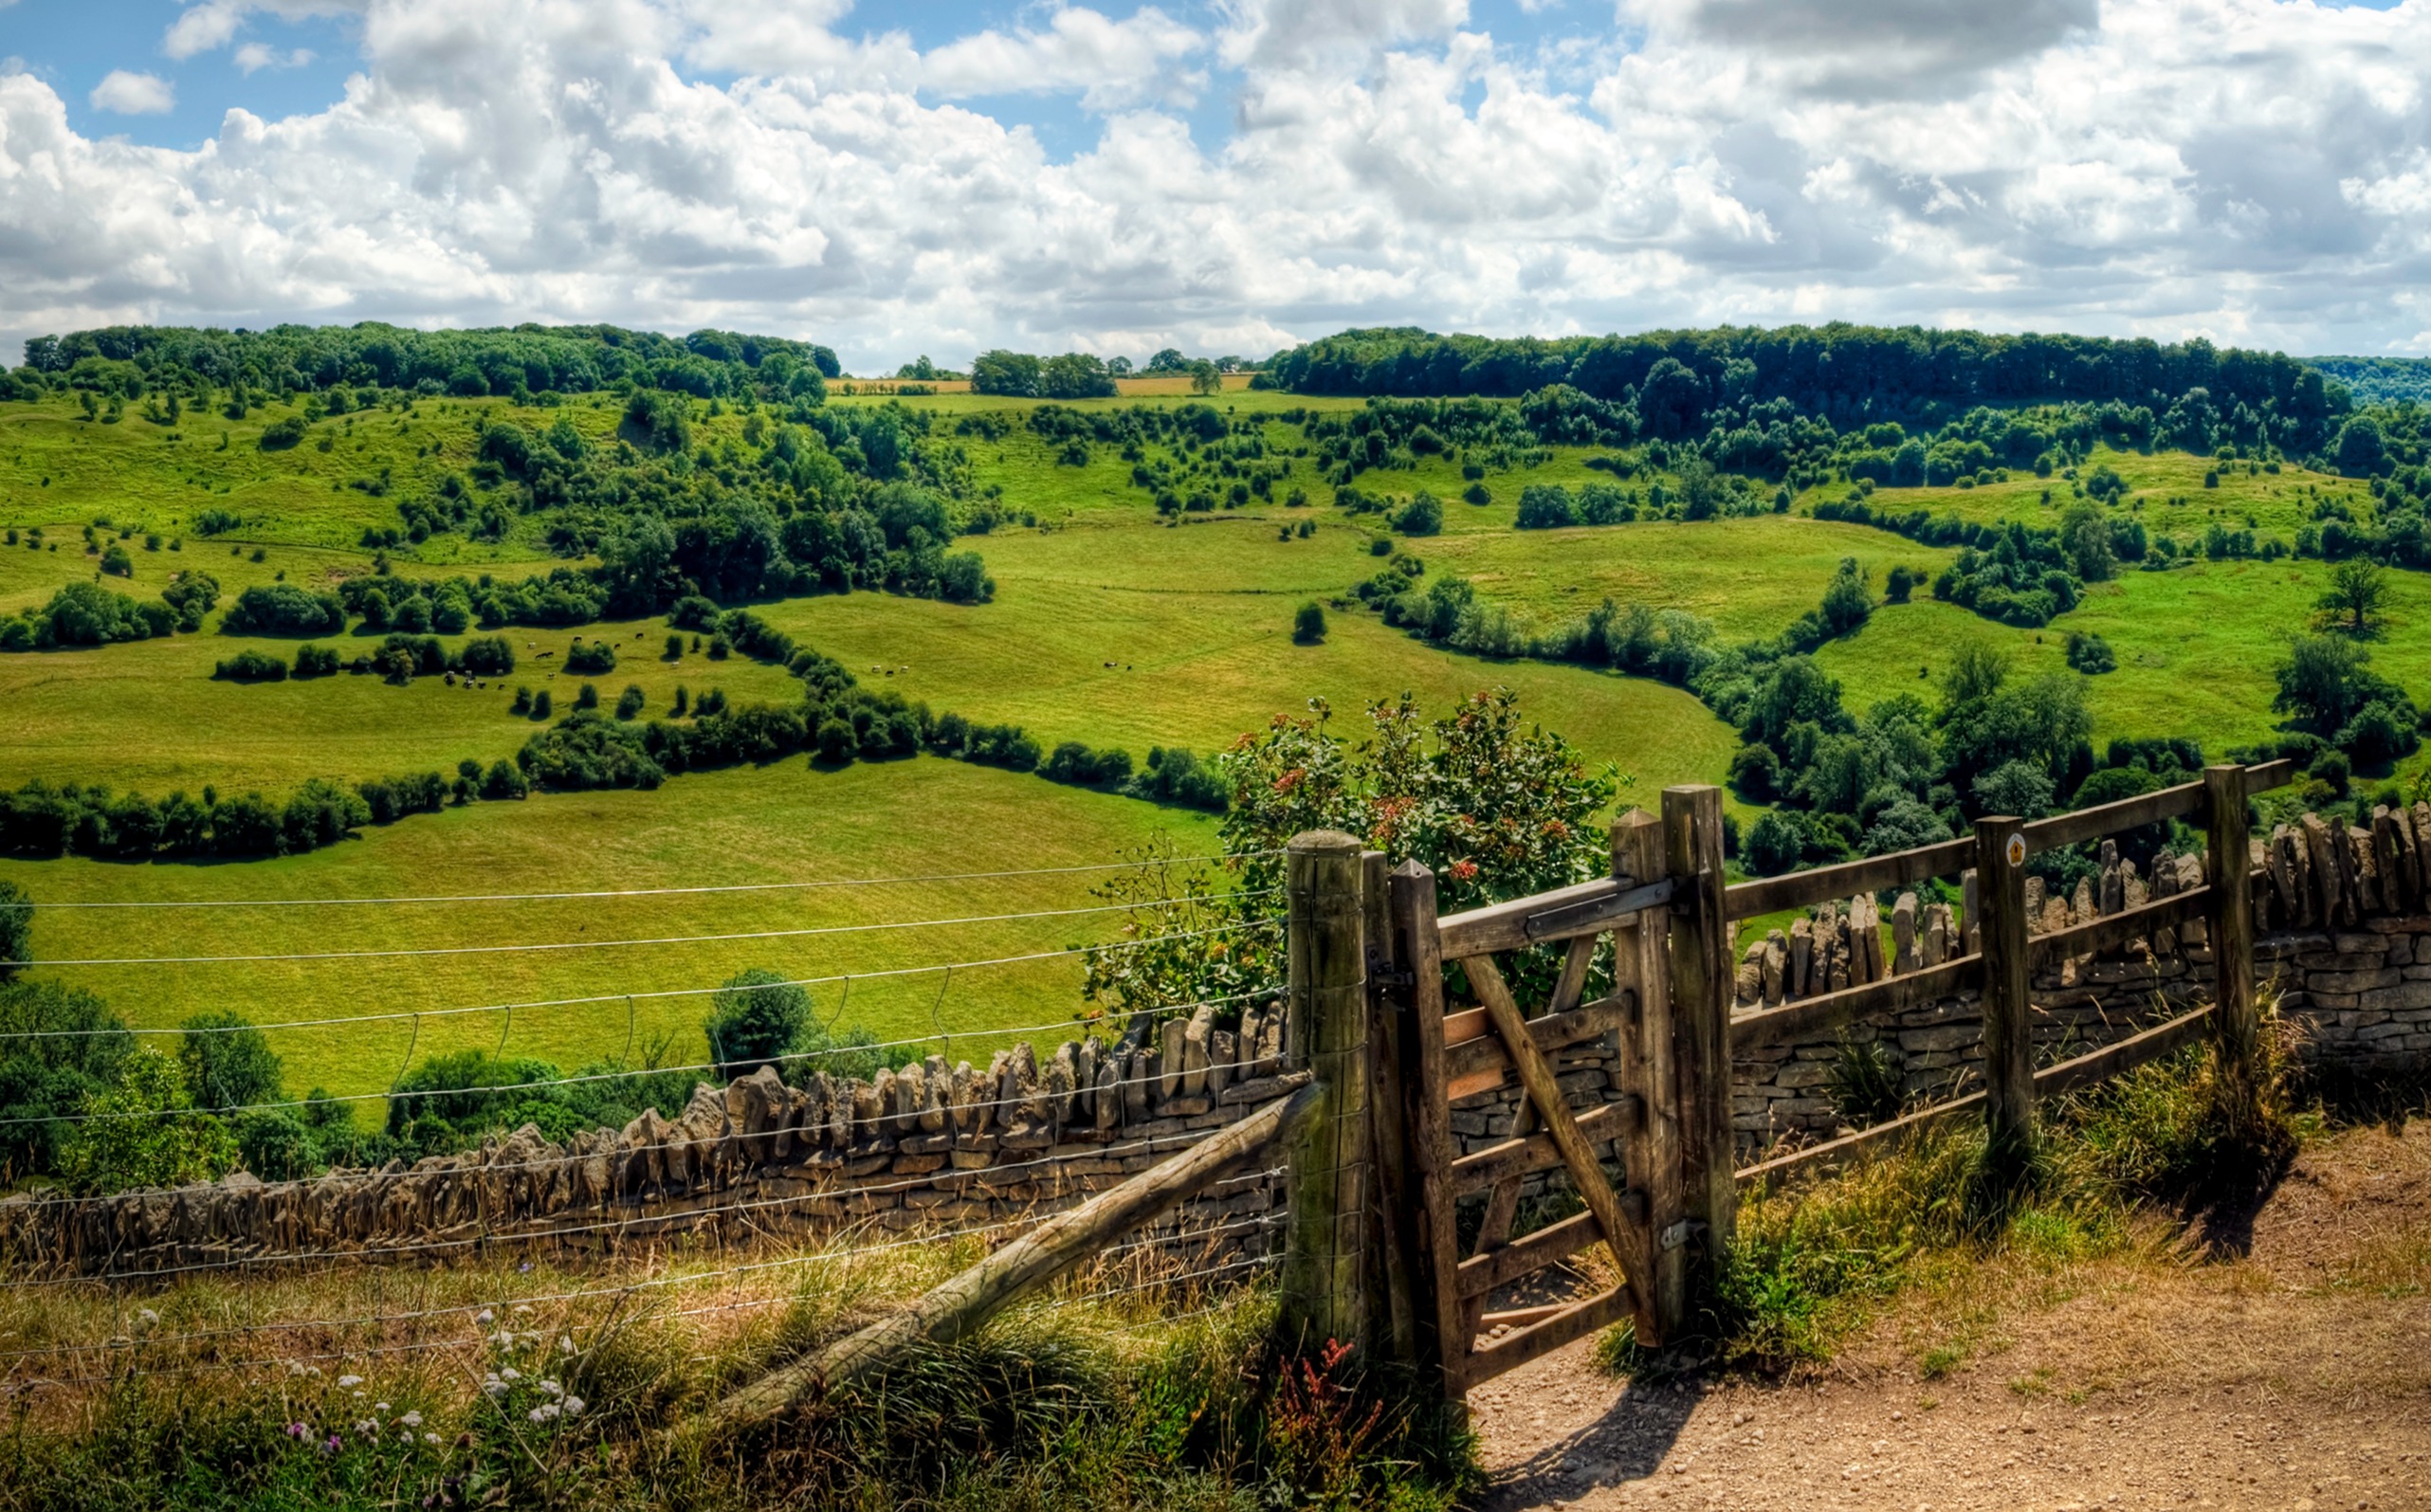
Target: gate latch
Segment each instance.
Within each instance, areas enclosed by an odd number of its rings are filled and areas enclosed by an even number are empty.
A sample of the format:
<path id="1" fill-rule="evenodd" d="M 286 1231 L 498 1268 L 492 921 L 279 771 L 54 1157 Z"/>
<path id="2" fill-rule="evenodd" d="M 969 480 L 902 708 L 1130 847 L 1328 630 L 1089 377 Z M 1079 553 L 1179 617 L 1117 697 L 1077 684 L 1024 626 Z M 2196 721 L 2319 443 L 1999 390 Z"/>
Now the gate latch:
<path id="1" fill-rule="evenodd" d="M 1371 945 L 1367 951 L 1366 967 L 1367 981 L 1372 990 L 1384 991 L 1413 988 L 1417 980 L 1414 971 L 1395 970 L 1388 966 L 1380 950 Z M 1397 997 L 1394 1004 L 1398 1008 L 1403 1006 Z"/>
<path id="2" fill-rule="evenodd" d="M 1699 1221 L 1683 1219 L 1664 1228 L 1658 1237 L 1659 1248 L 1665 1251 L 1675 1250 L 1685 1246 L 1693 1235 L 1705 1230 L 1709 1226 Z"/>

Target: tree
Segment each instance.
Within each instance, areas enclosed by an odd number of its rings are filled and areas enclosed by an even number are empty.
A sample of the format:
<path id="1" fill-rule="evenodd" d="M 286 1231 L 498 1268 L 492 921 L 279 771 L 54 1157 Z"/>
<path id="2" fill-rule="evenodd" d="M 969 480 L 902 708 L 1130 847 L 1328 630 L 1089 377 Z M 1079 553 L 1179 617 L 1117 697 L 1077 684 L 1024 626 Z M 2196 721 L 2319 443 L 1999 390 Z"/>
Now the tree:
<path id="1" fill-rule="evenodd" d="M 973 362 L 970 380 L 973 392 L 1016 397 L 1034 397 L 1039 394 L 1043 365 L 1035 355 L 996 349 L 980 354 Z"/>
<path id="2" fill-rule="evenodd" d="M 713 996 L 704 1025 L 713 1056 L 722 1074 L 729 1079 L 747 1075 L 799 1047 L 811 1024 L 812 997 L 805 989 L 763 969 L 753 967 L 728 979 Z"/>
<path id="3" fill-rule="evenodd" d="M 2384 433 L 2376 421 L 2367 415 L 2358 415 L 2347 421 L 2336 438 L 2334 455 L 2339 472 L 2351 477 L 2367 477 L 2377 473 L 2385 461 L 2386 450 Z"/>
<path id="4" fill-rule="evenodd" d="M 2049 774 L 2038 765 L 2020 759 L 2013 759 L 1978 777 L 1974 785 L 1974 794 L 1983 813 L 2007 815 L 2031 820 L 2049 813 L 2055 797 L 2055 786 Z"/>
<path id="5" fill-rule="evenodd" d="M 1192 392 L 1201 395 L 1211 395 L 1220 392 L 1222 386 L 1221 373 L 1215 363 L 1202 358 L 1192 362 L 1189 368 Z"/>
<path id="6" fill-rule="evenodd" d="M 1763 813 L 1746 831 L 1742 844 L 1741 858 L 1747 870 L 1755 876 L 1774 876 L 1794 868 L 1803 857 L 1806 840 L 1804 828 L 1795 813 L 1775 809 Z"/>
<path id="7" fill-rule="evenodd" d="M 2367 557 L 2356 556 L 2338 563 L 2331 571 L 2329 586 L 2315 603 L 2330 618 L 2330 623 L 2357 640 L 2370 638 L 2374 630 L 2370 619 L 2384 608 L 2390 593 L 2384 567 Z"/>
<path id="8" fill-rule="evenodd" d="M 2292 716 L 2301 730 L 2326 738 L 2342 728 L 2385 684 L 2366 669 L 2369 654 L 2349 639 L 2326 634 L 2297 637 L 2291 643 L 2289 658 L 2274 670 L 2278 688 L 2272 710 Z"/>
<path id="9" fill-rule="evenodd" d="M 238 1162 L 238 1150 L 226 1126 L 209 1114 L 193 1111 L 177 1065 L 168 1057 L 148 1048 L 137 1048 L 123 1058 L 112 1086 L 85 1100 L 82 1123 L 63 1153 L 65 1178 L 73 1190 L 86 1194 L 146 1187 L 166 1187 L 216 1179 Z"/>
<path id="10" fill-rule="evenodd" d="M 12 981 L 24 964 L 33 961 L 32 947 L 33 904 L 26 891 L 15 882 L 0 880 L 0 985 Z"/>
<path id="11" fill-rule="evenodd" d="M 197 1014 L 184 1021 L 177 1057 L 192 1105 L 205 1109 L 234 1108 L 280 1100 L 282 1088 L 282 1065 L 265 1034 L 241 1015 L 228 1010 Z"/>
<path id="12" fill-rule="evenodd" d="M 2102 510 L 2090 502 L 2081 502 L 2069 508 L 2060 520 L 2061 544 L 2078 576 L 2089 582 L 2109 580 L 2114 574 L 2116 562 L 2110 524 Z"/>
<path id="13" fill-rule="evenodd" d="M 1296 612 L 1292 638 L 1296 644 L 1312 645 L 1323 643 L 1326 633 L 1326 621 L 1323 607 L 1314 601 L 1302 604 Z"/>
<path id="14" fill-rule="evenodd" d="M 1142 372 L 1147 375 L 1156 376 L 1177 375 L 1189 372 L 1190 360 L 1177 349 L 1169 347 L 1161 350 L 1149 358 Z"/>
<path id="15" fill-rule="evenodd" d="M 1394 515 L 1393 523 L 1395 529 L 1407 536 L 1427 537 L 1441 533 L 1443 516 L 1440 502 L 1432 493 L 1421 489 Z"/>
<path id="16" fill-rule="evenodd" d="M 1820 608 L 1821 622 L 1827 636 L 1836 638 L 1852 633 L 1866 623 L 1873 608 L 1868 574 L 1853 556 L 1842 559 L 1822 597 Z"/>

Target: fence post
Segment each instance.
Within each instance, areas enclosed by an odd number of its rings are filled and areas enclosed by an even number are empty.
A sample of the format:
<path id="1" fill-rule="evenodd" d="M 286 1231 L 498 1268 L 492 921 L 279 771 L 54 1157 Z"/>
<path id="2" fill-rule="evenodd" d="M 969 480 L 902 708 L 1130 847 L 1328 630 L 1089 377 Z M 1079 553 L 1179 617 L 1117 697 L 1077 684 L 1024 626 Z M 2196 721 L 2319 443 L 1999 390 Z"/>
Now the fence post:
<path id="1" fill-rule="evenodd" d="M 1730 1120 L 1732 1065 L 1728 1035 L 1732 991 L 1731 933 L 1725 910 L 1721 790 L 1709 784 L 1665 788 L 1661 798 L 1667 868 L 1675 884 L 1669 959 L 1683 1194 L 1683 1224 L 1706 1226 L 1708 1263 L 1717 1260 L 1733 1234 L 1735 1221 L 1735 1150 Z M 1655 1233 L 1657 1253 L 1680 1248 L 1689 1235 L 1685 1226 Z"/>
<path id="2" fill-rule="evenodd" d="M 1281 1287 L 1283 1338 L 1287 1348 L 1315 1351 L 1330 1340 L 1365 1346 L 1370 1337 L 1364 1237 L 1370 1161 L 1365 934 L 1362 846 L 1350 835 L 1322 829 L 1294 836 L 1288 848 L 1288 955 L 1289 1014 L 1321 1098 L 1288 1147 L 1286 1245 Z"/>
<path id="3" fill-rule="evenodd" d="M 1630 1139 L 1642 1148 L 1640 1159 L 1623 1162 L 1642 1171 L 1649 1200 L 1649 1225 L 1656 1238 L 1650 1299 L 1661 1341 L 1679 1339 L 1689 1315 L 1687 1251 L 1682 1245 L 1664 1246 L 1662 1236 L 1683 1221 L 1685 1201 L 1679 1086 L 1674 1066 L 1672 1004 L 1667 959 L 1671 940 L 1667 910 L 1641 912 L 1635 928 L 1616 933 L 1615 984 L 1635 989 L 1638 1007 L 1636 1021 L 1624 1029 L 1629 1090 L 1641 1098 L 1642 1123 Z M 1635 807 L 1617 817 L 1611 830 L 1612 874 L 1636 884 L 1665 876 L 1662 822 Z"/>
<path id="4" fill-rule="evenodd" d="M 1410 1258 L 1419 1386 L 1452 1406 L 1463 1397 L 1461 1373 L 1472 1344 L 1457 1285 L 1458 1234 L 1447 1167 L 1453 1155 L 1446 1067 L 1442 963 L 1435 876 L 1421 862 L 1404 860 L 1390 875 L 1390 906 L 1397 969 L 1409 975 L 1406 1022 L 1400 1027 L 1401 1084 L 1407 1100 L 1401 1111 L 1415 1203 L 1401 1216 L 1414 1231 Z"/>
<path id="5" fill-rule="evenodd" d="M 1406 1367 L 1418 1364 L 1417 1304 L 1413 1290 L 1418 1243 L 1417 1210 L 1404 1111 L 1410 1092 L 1404 1076 L 1405 993 L 1389 993 L 1384 983 L 1396 974 L 1398 962 L 1386 854 L 1370 849 L 1362 856 L 1371 1103 L 1368 1134 L 1377 1175 L 1366 1187 L 1372 1316 L 1370 1325 L 1377 1357 Z"/>
<path id="6" fill-rule="evenodd" d="M 1987 1130 L 1995 1156 L 2006 1160 L 2031 1147 L 2034 1093 L 2031 1045 L 2030 950 L 2024 906 L 2025 847 L 2021 820 L 2012 817 L 1985 817 L 1976 823 L 1977 894 L 1984 914 L 1982 940 L 1983 986 L 1983 1043 Z"/>
<path id="7" fill-rule="evenodd" d="M 2208 843 L 2207 935 L 2215 970 L 2215 1004 L 2212 1031 L 2227 1114 L 2239 1134 L 2250 1134 L 2258 1120 L 2260 1030 L 2255 994 L 2254 938 L 2246 799 L 2241 766 L 2213 765 L 2204 770 Z"/>

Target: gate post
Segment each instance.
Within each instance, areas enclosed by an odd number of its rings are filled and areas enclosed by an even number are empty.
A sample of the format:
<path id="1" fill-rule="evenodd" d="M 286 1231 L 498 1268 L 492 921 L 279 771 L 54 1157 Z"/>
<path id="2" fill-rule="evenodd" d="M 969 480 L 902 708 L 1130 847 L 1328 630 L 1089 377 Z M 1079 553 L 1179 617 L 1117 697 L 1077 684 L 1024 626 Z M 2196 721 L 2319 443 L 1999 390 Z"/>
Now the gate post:
<path id="1" fill-rule="evenodd" d="M 1355 1344 L 1362 1359 L 1372 1339 L 1366 1280 L 1366 1184 L 1370 1177 L 1368 1025 L 1362 845 L 1350 835 L 1322 829 L 1294 836 L 1287 850 L 1289 1011 L 1307 1066 L 1320 1091 L 1319 1102 L 1288 1147 L 1286 1242 L 1281 1288 L 1283 1338 L 1288 1348 L 1311 1351 L 1330 1340 Z"/>
<path id="2" fill-rule="evenodd" d="M 1655 1239 L 1650 1300 L 1660 1343 L 1679 1339 L 1691 1315 L 1686 1248 L 1661 1242 L 1684 1219 L 1686 1199 L 1679 1081 L 1675 1069 L 1672 1001 L 1668 960 L 1671 938 L 1669 911 L 1654 908 L 1639 914 L 1635 927 L 1616 933 L 1615 986 L 1636 992 L 1637 1019 L 1623 1030 L 1627 1090 L 1639 1097 L 1643 1120 L 1623 1147 L 1636 1146 L 1632 1181 L 1641 1182 L 1649 1197 L 1649 1225 Z M 1633 808 L 1616 817 L 1611 831 L 1612 873 L 1617 882 L 1650 883 L 1666 875 L 1661 821 L 1643 810 Z"/>
<path id="3" fill-rule="evenodd" d="M 2228 1116 L 2239 1137 L 2253 1134 L 2259 1118 L 2259 1026 L 2254 984 L 2254 932 L 2246 801 L 2241 766 L 2217 765 L 2204 769 L 2208 837 L 2207 934 L 2215 969 L 2214 1047 Z"/>
<path id="4" fill-rule="evenodd" d="M 1666 788 L 1661 795 L 1667 868 L 1675 885 L 1669 963 L 1673 1011 L 1673 1043 L 1684 1193 L 1684 1224 L 1706 1226 L 1707 1281 L 1735 1231 L 1735 1146 L 1731 1121 L 1732 1064 L 1728 1031 L 1733 982 L 1730 929 L 1726 911 L 1721 789 L 1710 785 L 1684 785 Z M 1655 1234 L 1657 1252 L 1679 1248 L 1689 1236 L 1686 1227 Z"/>
<path id="5" fill-rule="evenodd" d="M 1986 1114 L 1990 1148 L 1997 1159 L 2014 1159 L 2032 1147 L 2034 1094 L 2031 1042 L 2030 947 L 2024 903 L 2025 845 L 2020 819 L 1986 816 L 1976 824 L 1976 865 L 1979 899 L 1985 914 L 1982 935 Z"/>

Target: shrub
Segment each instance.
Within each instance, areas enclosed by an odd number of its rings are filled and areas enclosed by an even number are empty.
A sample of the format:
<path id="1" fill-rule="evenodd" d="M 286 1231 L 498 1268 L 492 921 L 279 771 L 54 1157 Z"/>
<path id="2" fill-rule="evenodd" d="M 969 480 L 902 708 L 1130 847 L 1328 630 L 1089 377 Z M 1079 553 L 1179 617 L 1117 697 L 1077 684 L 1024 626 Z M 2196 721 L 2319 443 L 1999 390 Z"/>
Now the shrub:
<path id="1" fill-rule="evenodd" d="M 1568 491 L 1560 484 L 1532 484 L 1522 489 L 1515 525 L 1522 529 L 1548 529 L 1575 525 L 1578 521 Z"/>
<path id="2" fill-rule="evenodd" d="M 517 665 L 511 643 L 500 636 L 474 637 L 466 642 L 460 654 L 460 665 L 465 672 L 479 677 L 502 676 L 512 672 Z"/>
<path id="3" fill-rule="evenodd" d="M 629 684 L 620 696 L 614 707 L 614 713 L 617 720 L 630 720 L 638 716 L 645 706 L 646 700 L 643 690 L 637 685 Z"/>
<path id="4" fill-rule="evenodd" d="M 1757 876 L 1770 876 L 1788 871 L 1799 864 L 1805 850 L 1805 829 L 1793 813 L 1777 810 L 1764 812 L 1746 830 L 1742 840 L 1742 861 L 1749 872 Z"/>
<path id="5" fill-rule="evenodd" d="M 14 882 L 0 880 L 0 985 L 12 981 L 21 968 L 17 963 L 32 960 L 32 927 L 34 909 L 28 895 Z"/>
<path id="6" fill-rule="evenodd" d="M 586 682 L 578 688 L 574 707 L 577 710 L 596 710 L 599 701 L 595 684 Z"/>
<path id="7" fill-rule="evenodd" d="M 92 993 L 51 982 L 19 981 L 0 987 L 0 1159 L 10 1176 L 56 1171 L 64 1149 L 80 1125 L 66 1120 L 115 1081 L 119 1064 L 136 1045 L 121 1020 Z M 25 944 L 9 945 L 9 959 L 27 959 Z"/>
<path id="8" fill-rule="evenodd" d="M 282 1096 L 282 1065 L 265 1034 L 237 1012 L 223 1011 L 196 1014 L 184 1022 L 177 1056 L 189 1099 L 195 1107 L 206 1109 L 232 1108 L 277 1101 Z"/>
<path id="9" fill-rule="evenodd" d="M 233 657 L 220 661 L 215 665 L 214 678 L 241 682 L 273 682 L 285 680 L 289 670 L 287 664 L 279 658 L 248 647 Z"/>
<path id="10" fill-rule="evenodd" d="M 219 507 L 206 507 L 193 516 L 193 527 L 197 535 L 210 537 L 235 530 L 243 524 L 241 517 Z"/>
<path id="11" fill-rule="evenodd" d="M 1393 516 L 1393 524 L 1395 529 L 1405 535 L 1415 537 L 1430 537 L 1440 533 L 1443 521 L 1441 503 L 1429 492 L 1420 490 Z"/>
<path id="12" fill-rule="evenodd" d="M 1481 507 L 1489 505 L 1492 502 L 1492 496 L 1490 489 L 1481 482 L 1472 482 L 1464 490 L 1461 496 L 1465 501 L 1472 505 Z"/>
<path id="13" fill-rule="evenodd" d="M 261 450 L 289 449 L 300 444 L 307 435 L 308 426 L 302 415 L 291 415 L 267 425 L 261 433 L 258 444 Z"/>
<path id="14" fill-rule="evenodd" d="M 1131 775 L 1132 759 L 1127 752 L 1118 749 L 1095 751 L 1079 742 L 1067 741 L 1058 745 L 1038 768 L 1040 774 L 1053 781 L 1083 786 L 1094 786 L 1122 783 Z"/>
<path id="15" fill-rule="evenodd" d="M 2071 632 L 2067 637 L 2066 657 L 2069 667 L 2082 674 L 2098 675 L 2114 671 L 2117 665 L 2115 655 L 2103 637 L 2093 632 Z"/>
<path id="16" fill-rule="evenodd" d="M 1226 790 L 1219 773 L 1184 748 L 1152 747 L 1143 770 L 1124 783 L 1124 792 L 1130 796 L 1221 812 L 1227 806 Z"/>
<path id="17" fill-rule="evenodd" d="M 175 574 L 162 592 L 161 598 L 176 614 L 177 628 L 190 633 L 200 630 L 204 616 L 216 605 L 220 588 L 215 578 L 200 571 L 187 570 Z"/>
<path id="18" fill-rule="evenodd" d="M 719 1072 L 729 1079 L 746 1075 L 798 1047 L 810 1024 L 812 1001 L 809 992 L 768 971 L 755 967 L 727 979 L 712 997 L 711 1008 L 704 1025 Z"/>
<path id="19" fill-rule="evenodd" d="M 289 1181 L 309 1178 L 325 1166 L 316 1131 L 290 1108 L 255 1109 L 240 1116 L 234 1122 L 234 1138 L 242 1168 L 263 1181 Z"/>
<path id="20" fill-rule="evenodd" d="M 615 648 L 604 639 L 585 644 L 578 636 L 571 645 L 563 663 L 567 671 L 584 674 L 603 674 L 613 670 L 616 665 Z"/>
<path id="21" fill-rule="evenodd" d="M 132 557 L 120 544 L 113 543 L 102 554 L 100 560 L 101 570 L 103 574 L 131 578 L 133 571 Z"/>
<path id="22" fill-rule="evenodd" d="M 340 656 L 336 648 L 308 644 L 298 649 L 293 675 L 299 679 L 333 675 L 340 668 Z"/>
<path id="23" fill-rule="evenodd" d="M 685 647 L 685 636 L 678 632 L 670 632 L 666 638 L 664 659 L 670 662 L 678 661 L 683 657 Z"/>
<path id="24" fill-rule="evenodd" d="M 537 720 L 545 720 L 553 717 L 553 700 L 551 690 L 542 689 L 533 696 L 530 707 L 531 717 Z"/>
<path id="25" fill-rule="evenodd" d="M 494 800 L 524 798 L 528 794 L 529 783 L 521 770 L 512 762 L 503 758 L 494 762 L 484 776 L 481 789 L 481 797 Z"/>
<path id="26" fill-rule="evenodd" d="M 221 631 L 226 634 L 309 635 L 341 632 L 347 619 L 341 602 L 335 594 L 315 594 L 294 585 L 278 583 L 247 587 L 223 617 Z"/>
<path id="27" fill-rule="evenodd" d="M 193 1112 L 177 1064 L 156 1051 L 138 1047 L 124 1057 L 109 1088 L 85 1099 L 82 1109 L 86 1117 L 62 1153 L 63 1174 L 72 1189 L 84 1194 L 214 1180 L 236 1164 L 239 1154 L 226 1126 L 208 1113 Z"/>
<path id="28" fill-rule="evenodd" d="M 1296 611 L 1292 638 L 1296 644 L 1312 645 L 1324 642 L 1327 628 L 1324 610 L 1320 604 L 1311 601 L 1303 604 Z"/>

